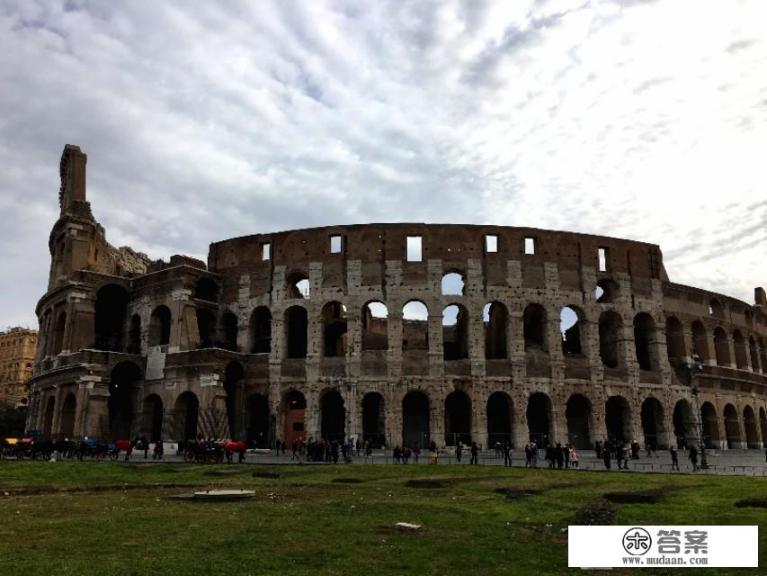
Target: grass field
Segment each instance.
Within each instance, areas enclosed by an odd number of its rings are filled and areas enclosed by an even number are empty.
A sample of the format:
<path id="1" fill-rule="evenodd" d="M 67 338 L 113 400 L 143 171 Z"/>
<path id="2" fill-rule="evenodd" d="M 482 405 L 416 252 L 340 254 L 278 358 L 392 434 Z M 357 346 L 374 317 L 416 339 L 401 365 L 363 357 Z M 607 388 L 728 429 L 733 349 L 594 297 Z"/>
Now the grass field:
<path id="1" fill-rule="evenodd" d="M 567 568 L 566 526 L 614 492 L 647 492 L 648 503 L 614 503 L 615 524 L 760 524 L 760 569 L 736 571 L 745 574 L 767 574 L 767 508 L 734 507 L 740 498 L 767 497 L 767 481 L 757 478 L 507 469 L 491 467 L 361 465 L 317 466 L 216 466 L 0 461 L 0 574 L 4 576 L 45 574 L 70 575 L 342 574 L 372 576 L 379 574 L 460 575 L 505 574 L 516 575 L 586 573 Z M 256 498 L 234 503 L 178 501 L 164 497 L 197 489 L 226 486 L 256 490 Z M 393 528 L 398 520 L 424 525 L 421 534 L 401 533 Z M 644 569 L 639 574 L 676 574 L 680 571 Z M 706 569 L 706 574 L 732 574 L 733 570 Z M 630 570 L 613 570 L 612 574 L 638 573 Z"/>

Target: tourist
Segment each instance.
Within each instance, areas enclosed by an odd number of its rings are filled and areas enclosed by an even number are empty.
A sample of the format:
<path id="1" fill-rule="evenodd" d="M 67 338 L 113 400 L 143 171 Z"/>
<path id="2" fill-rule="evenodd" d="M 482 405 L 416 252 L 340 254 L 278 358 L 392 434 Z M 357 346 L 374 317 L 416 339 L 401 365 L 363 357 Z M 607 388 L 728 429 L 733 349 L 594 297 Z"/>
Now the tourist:
<path id="1" fill-rule="evenodd" d="M 601 448 L 600 451 L 604 465 L 606 470 L 611 470 L 611 464 L 610 451 L 606 445 L 605 447 Z"/>
<path id="2" fill-rule="evenodd" d="M 478 464 L 478 454 L 479 448 L 476 442 L 472 442 L 471 447 L 471 455 L 470 464 L 474 464 L 474 465 Z"/>
<path id="3" fill-rule="evenodd" d="M 401 450 L 399 445 L 396 445 L 393 451 L 393 456 L 395 464 L 399 464 L 401 460 Z"/>
<path id="4" fill-rule="evenodd" d="M 554 449 L 554 455 L 556 459 L 557 467 L 558 469 L 562 469 L 564 465 L 564 455 L 563 448 L 561 443 L 557 443 Z"/>
<path id="5" fill-rule="evenodd" d="M 571 452 L 569 443 L 562 448 L 562 452 L 565 466 L 566 469 L 569 469 L 570 465 L 570 452 Z"/>
<path id="6" fill-rule="evenodd" d="M 462 445 L 460 441 L 458 441 L 456 445 L 455 451 L 455 455 L 457 463 L 461 463 L 462 453 Z"/>
<path id="7" fill-rule="evenodd" d="M 438 454 L 436 442 L 432 440 L 430 444 L 430 452 L 431 464 L 437 464 L 438 460 Z"/>
<path id="8" fill-rule="evenodd" d="M 408 464 L 410 456 L 411 456 L 411 450 L 408 446 L 404 446 L 402 452 L 403 465 L 404 464 Z"/>
<path id="9" fill-rule="evenodd" d="M 679 471 L 678 451 L 675 447 L 671 446 L 669 450 L 671 456 L 672 464 L 671 469 Z"/>
<path id="10" fill-rule="evenodd" d="M 596 441 L 595 446 L 596 457 L 598 458 L 598 459 L 602 457 L 602 442 L 600 441 Z"/>
<path id="11" fill-rule="evenodd" d="M 512 454 L 510 442 L 506 441 L 503 446 L 504 462 L 504 466 L 508 467 L 512 467 Z"/>
<path id="12" fill-rule="evenodd" d="M 693 472 L 698 471 L 698 450 L 694 444 L 690 446 L 688 456 L 692 465 Z"/>
<path id="13" fill-rule="evenodd" d="M 533 441 L 530 448 L 531 452 L 531 464 L 533 468 L 537 468 L 538 458 L 538 449 L 537 445 L 535 441 Z"/>
<path id="14" fill-rule="evenodd" d="M 579 457 L 578 452 L 577 452 L 575 447 L 570 447 L 570 457 L 569 459 L 571 464 L 573 468 L 578 468 L 579 466 Z"/>
<path id="15" fill-rule="evenodd" d="M 532 460 L 529 442 L 528 444 L 526 444 L 524 448 L 525 456 L 525 466 L 526 468 L 530 468 L 532 463 Z"/>
<path id="16" fill-rule="evenodd" d="M 420 455 L 420 449 L 419 445 L 416 444 L 416 445 L 412 450 L 413 455 L 415 464 L 418 464 Z"/>

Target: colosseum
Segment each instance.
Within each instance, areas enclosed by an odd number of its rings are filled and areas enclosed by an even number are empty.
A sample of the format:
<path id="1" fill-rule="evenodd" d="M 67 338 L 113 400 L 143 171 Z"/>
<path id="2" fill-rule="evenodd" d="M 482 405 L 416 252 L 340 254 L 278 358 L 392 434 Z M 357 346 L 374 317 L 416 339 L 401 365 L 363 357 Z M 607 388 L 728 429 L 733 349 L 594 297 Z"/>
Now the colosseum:
<path id="1" fill-rule="evenodd" d="M 144 435 L 151 439 L 238 438 L 260 447 L 302 438 L 365 439 L 376 445 L 477 442 L 484 447 L 508 440 L 517 448 L 528 442 L 569 442 L 584 449 L 605 438 L 665 446 L 703 439 L 707 446 L 722 449 L 761 448 L 767 440 L 767 302 L 764 289 L 755 288 L 755 304 L 669 280 L 658 245 L 592 235 L 502 226 L 403 223 L 335 226 L 238 237 L 210 244 L 207 263 L 180 254 L 157 262 L 126 247 L 110 246 L 86 199 L 86 157 L 77 146 L 66 145 L 61 160 L 60 216 L 49 237 L 51 264 L 48 288 L 36 307 L 41 331 L 29 395 L 28 429 L 52 438 L 123 438 Z"/>

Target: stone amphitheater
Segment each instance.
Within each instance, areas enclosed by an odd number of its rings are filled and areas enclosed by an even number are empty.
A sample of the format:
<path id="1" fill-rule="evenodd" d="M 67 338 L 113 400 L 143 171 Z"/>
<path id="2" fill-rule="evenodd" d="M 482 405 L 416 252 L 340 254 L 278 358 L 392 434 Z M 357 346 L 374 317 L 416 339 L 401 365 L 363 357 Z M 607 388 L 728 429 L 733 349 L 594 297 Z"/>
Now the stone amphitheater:
<path id="1" fill-rule="evenodd" d="M 240 237 L 211 244 L 207 263 L 183 255 L 157 262 L 134 250 L 110 246 L 86 199 L 86 157 L 77 146 L 66 145 L 61 160 L 60 216 L 50 235 L 51 264 L 48 289 L 37 305 L 40 333 L 34 373 L 29 386 L 28 428 L 50 438 L 124 438 L 144 435 L 151 439 L 236 438 L 260 447 L 303 439 L 361 439 L 379 445 L 476 442 L 484 447 L 509 440 L 516 448 L 528 442 L 569 442 L 584 449 L 603 439 L 634 440 L 661 448 L 700 439 L 713 448 L 761 448 L 767 440 L 767 302 L 763 288 L 756 288 L 754 305 L 703 289 L 673 283 L 666 274 L 659 245 L 576 233 L 499 226 L 407 223 L 335 226 Z"/>

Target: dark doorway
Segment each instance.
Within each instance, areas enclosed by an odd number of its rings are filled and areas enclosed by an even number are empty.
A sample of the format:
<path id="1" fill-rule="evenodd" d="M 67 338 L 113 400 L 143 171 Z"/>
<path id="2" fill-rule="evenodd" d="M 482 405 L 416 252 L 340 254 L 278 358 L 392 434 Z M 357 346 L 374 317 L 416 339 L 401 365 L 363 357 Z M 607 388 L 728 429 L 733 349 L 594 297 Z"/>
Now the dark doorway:
<path id="1" fill-rule="evenodd" d="M 386 445 L 385 432 L 385 424 L 384 401 L 382 396 L 377 393 L 368 393 L 363 397 L 362 404 L 363 434 L 363 440 L 369 442 L 373 448 L 378 448 Z"/>
<path id="2" fill-rule="evenodd" d="M 429 446 L 430 438 L 429 402 L 428 398 L 424 393 L 417 391 L 411 391 L 403 398 L 403 431 L 402 433 L 403 445 L 413 448 L 414 447 L 426 448 Z"/>
<path id="3" fill-rule="evenodd" d="M 611 396 L 606 403 L 606 423 L 609 440 L 624 443 L 632 439 L 631 426 L 631 416 L 629 404 L 626 399 L 620 396 Z"/>
<path id="4" fill-rule="evenodd" d="M 449 446 L 454 446 L 459 442 L 463 444 L 471 444 L 471 402 L 468 396 L 462 391 L 454 391 L 445 399 L 445 444 Z"/>
<path id="5" fill-rule="evenodd" d="M 247 435 L 247 441 L 249 446 L 254 446 L 258 448 L 267 448 L 271 447 L 272 443 L 270 436 L 270 422 L 269 405 L 266 397 L 260 394 L 253 394 L 248 398 L 247 407 L 248 420 Z M 286 443 L 288 442 L 286 437 Z"/>
<path id="6" fill-rule="evenodd" d="M 508 443 L 513 445 L 512 428 L 512 403 L 508 395 L 502 392 L 495 392 L 488 397 L 487 408 L 487 424 L 488 446 L 493 446 L 497 443 L 503 444 Z"/>
<path id="7" fill-rule="evenodd" d="M 547 447 L 552 440 L 551 427 L 551 402 L 549 397 L 543 393 L 534 393 L 529 397 L 526 415 L 527 417 L 529 436 L 530 441 L 535 442 L 538 447 Z"/>
<path id="8" fill-rule="evenodd" d="M 320 402 L 321 414 L 321 437 L 328 441 L 333 441 L 344 442 L 345 438 L 345 410 L 343 398 L 338 391 L 333 390 L 325 393 L 322 397 Z"/>
<path id="9" fill-rule="evenodd" d="M 566 407 L 566 415 L 568 430 L 568 440 L 571 445 L 578 449 L 591 449 L 591 404 L 587 398 L 579 394 L 574 394 L 568 399 Z"/>

